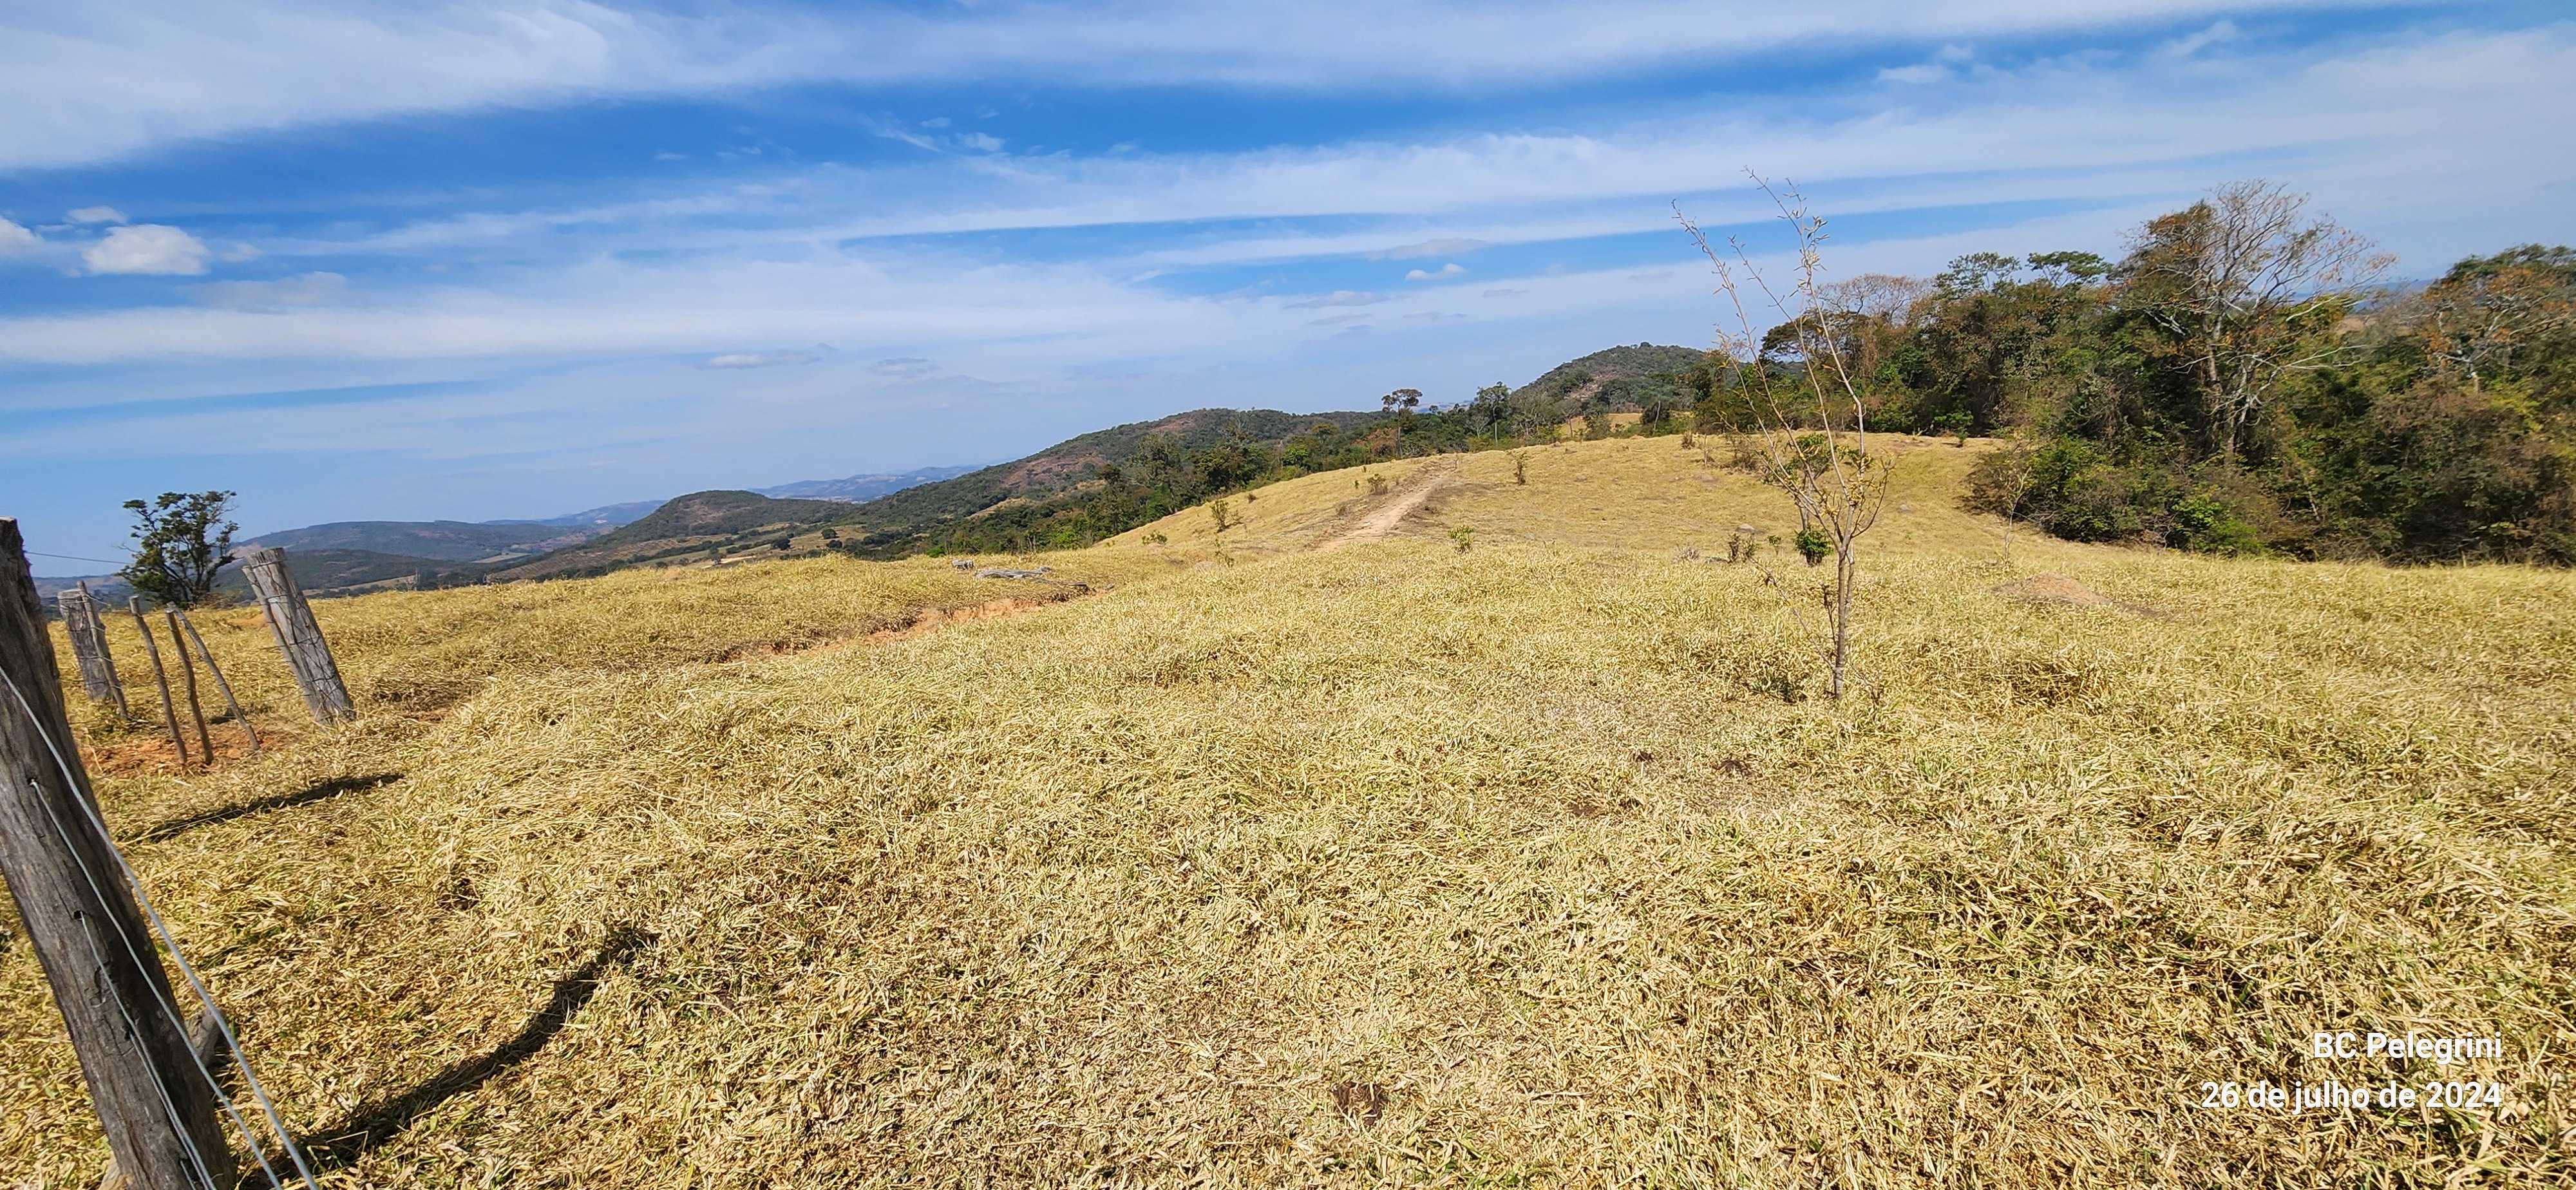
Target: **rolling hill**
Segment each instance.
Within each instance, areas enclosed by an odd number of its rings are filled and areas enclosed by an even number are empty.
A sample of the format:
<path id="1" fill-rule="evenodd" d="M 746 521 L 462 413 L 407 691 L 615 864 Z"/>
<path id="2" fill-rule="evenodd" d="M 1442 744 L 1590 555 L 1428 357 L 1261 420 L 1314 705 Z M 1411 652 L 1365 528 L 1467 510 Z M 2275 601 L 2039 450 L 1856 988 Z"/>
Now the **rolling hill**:
<path id="1" fill-rule="evenodd" d="M 689 494 L 668 501 L 651 514 L 597 537 L 525 562 L 502 566 L 488 572 L 492 580 L 538 579 L 590 574 L 703 549 L 743 547 L 747 536 L 779 530 L 832 524 L 849 518 L 853 509 L 847 503 L 829 500 L 780 500 L 745 491 L 717 490 Z"/>

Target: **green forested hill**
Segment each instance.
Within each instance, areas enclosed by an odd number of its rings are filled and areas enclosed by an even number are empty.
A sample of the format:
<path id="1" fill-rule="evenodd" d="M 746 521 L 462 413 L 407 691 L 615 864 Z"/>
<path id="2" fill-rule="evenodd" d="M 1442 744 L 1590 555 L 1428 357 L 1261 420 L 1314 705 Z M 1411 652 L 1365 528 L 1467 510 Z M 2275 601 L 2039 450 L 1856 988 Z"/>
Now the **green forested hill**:
<path id="1" fill-rule="evenodd" d="M 1525 408 L 1548 402 L 1557 402 L 1556 417 L 1638 409 L 1658 395 L 1679 404 L 1689 403 L 1682 386 L 1672 379 L 1699 365 L 1708 354 L 1705 349 L 1642 343 L 1613 347 L 1563 363 L 1511 393 L 1514 404 Z"/>
<path id="2" fill-rule="evenodd" d="M 1024 458 L 935 483 L 913 487 L 861 505 L 847 518 L 864 534 L 877 539 L 900 538 L 978 513 L 1012 498 L 1040 499 L 1062 493 L 1098 476 L 1103 465 L 1125 465 L 1136 460 L 1150 437 L 1168 440 L 1184 453 L 1198 451 L 1235 437 L 1257 444 L 1276 444 L 1323 421 L 1346 431 L 1375 420 L 1380 414 L 1352 412 L 1297 414 L 1265 409 L 1237 410 L 1208 408 L 1086 433 Z"/>

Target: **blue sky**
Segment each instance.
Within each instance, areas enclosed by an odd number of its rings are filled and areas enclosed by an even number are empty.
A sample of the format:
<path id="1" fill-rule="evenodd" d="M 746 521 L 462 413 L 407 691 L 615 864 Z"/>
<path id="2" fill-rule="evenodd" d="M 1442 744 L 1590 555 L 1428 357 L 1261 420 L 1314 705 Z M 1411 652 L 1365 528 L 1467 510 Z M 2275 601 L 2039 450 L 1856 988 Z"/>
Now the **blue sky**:
<path id="1" fill-rule="evenodd" d="M 2200 0 L 1853 0 L 1843 3 L 1169 3 L 630 4 L 469 0 L 434 5 L 127 0 L 0 11 L 0 505 L 40 552 L 120 557 L 123 499 L 171 489 L 235 488 L 246 533 L 336 519 L 537 516 L 694 490 L 1009 458 L 1086 429 L 1204 405 L 1355 409 L 1402 385 L 1444 402 L 1617 342 L 1707 343 L 1720 311 L 1671 207 L 1769 246 L 1746 168 L 1796 183 L 1832 222 L 1831 271 L 1929 273 L 1962 251 L 2118 250 L 2125 229 L 2220 182 L 2258 176 L 2295 185 L 2423 277 L 2464 253 L 2576 237 L 2576 26 L 2562 5 Z M 38 557 L 39 573 L 89 573 L 96 564 Z"/>

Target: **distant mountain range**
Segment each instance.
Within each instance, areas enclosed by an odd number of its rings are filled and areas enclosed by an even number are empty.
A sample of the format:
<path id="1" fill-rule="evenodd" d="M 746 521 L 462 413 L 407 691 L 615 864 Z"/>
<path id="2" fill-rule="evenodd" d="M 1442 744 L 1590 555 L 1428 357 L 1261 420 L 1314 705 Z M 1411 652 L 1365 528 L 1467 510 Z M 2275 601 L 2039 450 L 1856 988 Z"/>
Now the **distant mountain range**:
<path id="1" fill-rule="evenodd" d="M 1087 433 L 1014 461 L 980 468 L 941 467 L 798 482 L 758 489 L 696 492 L 669 500 L 621 503 L 548 518 L 492 521 L 341 521 L 269 533 L 235 544 L 289 548 L 300 584 L 316 594 L 588 575 L 640 564 L 710 564 L 761 550 L 761 557 L 814 553 L 840 543 L 880 556 L 915 549 L 936 528 L 1017 501 L 1043 500 L 1098 480 L 1104 465 L 1127 465 L 1157 436 L 1190 453 L 1232 437 L 1274 445 L 1323 421 L 1351 433 L 1384 416 L 1374 412 L 1297 413 L 1207 408 Z M 1556 398 L 1568 413 L 1613 410 L 1675 388 L 1674 376 L 1705 356 L 1697 349 L 1638 344 L 1593 353 L 1554 368 L 1513 394 Z M 90 576 L 92 590 L 121 602 L 122 582 L 111 577 Z M 78 580 L 38 579 L 44 597 Z M 238 569 L 226 568 L 225 586 L 239 587 Z"/>
<path id="2" fill-rule="evenodd" d="M 945 480 L 978 470 L 971 466 L 944 466 L 918 469 L 902 473 L 862 475 L 833 480 L 812 480 L 750 490 L 756 494 L 776 498 L 808 499 L 861 503 L 917 486 Z"/>
<path id="3" fill-rule="evenodd" d="M 345 591 L 412 583 L 426 576 L 453 581 L 486 572 L 496 572 L 592 541 L 649 519 L 676 501 L 650 500 L 608 505 L 553 517 L 488 521 L 344 521 L 281 530 L 235 541 L 235 551 L 266 547 L 292 550 L 299 583 L 314 592 Z M 818 505 L 798 512 L 800 522 L 818 519 L 818 513 L 846 514 L 848 506 L 917 485 L 953 478 L 975 468 L 951 466 L 797 482 L 737 493 L 698 493 L 683 500 L 709 496 L 794 497 L 790 503 Z M 132 592 L 114 575 L 38 577 L 39 596 L 46 599 L 85 580 L 100 597 L 120 603 Z M 220 587 L 240 589 L 238 569 L 226 568 Z M 579 566 L 541 568 L 547 573 L 567 572 L 593 564 L 587 557 Z M 768 523 L 738 509 L 736 518 Z"/>

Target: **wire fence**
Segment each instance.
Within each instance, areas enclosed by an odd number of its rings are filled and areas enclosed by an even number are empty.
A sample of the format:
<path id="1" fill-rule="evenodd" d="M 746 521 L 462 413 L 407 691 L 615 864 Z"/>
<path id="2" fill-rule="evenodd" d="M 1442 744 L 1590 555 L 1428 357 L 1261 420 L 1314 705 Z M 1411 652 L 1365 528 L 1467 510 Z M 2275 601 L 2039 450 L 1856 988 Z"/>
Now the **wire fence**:
<path id="1" fill-rule="evenodd" d="M 14 679 L 0 672 L 17 707 L 41 738 L 88 821 L 67 824 L 44 798 L 53 827 L 93 893 L 102 903 L 112 903 L 101 873 L 95 872 L 72 841 L 74 827 L 93 831 L 118 871 L 105 874 L 107 882 L 121 879 L 196 1000 L 201 1021 L 214 1027 L 221 1042 L 213 1061 L 194 1040 L 199 1032 L 160 990 L 161 980 L 145 981 L 156 990 L 149 1005 L 128 1004 L 120 993 L 117 1007 L 138 1047 L 143 1031 L 137 1012 L 158 1013 L 181 1039 L 197 1076 L 201 1077 L 272 1190 L 296 1183 L 319 1186 L 305 1155 L 258 1078 L 233 1029 L 150 898 L 138 874 L 114 844 L 111 835 L 59 742 Z M 164 1079 L 157 1064 L 145 1063 L 152 1069 L 169 1124 L 187 1151 L 191 1167 L 202 1184 L 214 1190 L 230 1190 L 231 1182 L 219 1180 L 215 1170 L 237 1170 L 233 1155 L 204 1153 L 177 1106 L 182 1099 Z M 278 1152 L 272 1159 L 269 1143 L 238 1107 L 216 1073 L 226 1060 L 238 1071 Z M 145 971 L 156 971 L 157 955 L 146 956 L 124 929 L 113 929 L 126 958 Z M 101 972 L 107 971 L 111 958 L 97 938 L 97 923 L 86 923 L 82 933 Z M 281 1162 L 292 1171 L 281 1175 Z"/>

